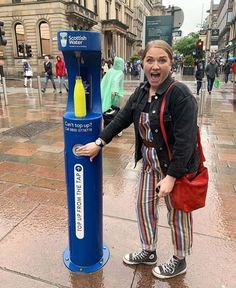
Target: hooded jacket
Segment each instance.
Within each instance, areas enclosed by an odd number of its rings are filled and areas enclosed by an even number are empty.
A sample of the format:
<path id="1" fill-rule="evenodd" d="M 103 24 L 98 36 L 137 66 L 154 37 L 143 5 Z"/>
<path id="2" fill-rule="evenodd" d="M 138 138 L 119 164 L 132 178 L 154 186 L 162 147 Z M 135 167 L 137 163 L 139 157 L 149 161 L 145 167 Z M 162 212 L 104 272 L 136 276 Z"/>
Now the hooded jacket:
<path id="1" fill-rule="evenodd" d="M 59 56 L 57 56 L 56 71 L 56 77 L 64 77 L 66 75 L 66 71 L 65 64 L 61 57 Z"/>

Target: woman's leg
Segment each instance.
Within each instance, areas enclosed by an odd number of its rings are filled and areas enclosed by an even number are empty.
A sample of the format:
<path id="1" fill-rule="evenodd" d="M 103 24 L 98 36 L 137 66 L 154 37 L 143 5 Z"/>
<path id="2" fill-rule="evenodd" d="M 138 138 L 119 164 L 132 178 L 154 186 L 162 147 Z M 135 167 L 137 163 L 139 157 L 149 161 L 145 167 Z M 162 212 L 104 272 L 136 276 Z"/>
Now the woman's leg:
<path id="1" fill-rule="evenodd" d="M 30 85 L 30 88 L 32 88 L 32 77 L 28 77 Z"/>
<path id="2" fill-rule="evenodd" d="M 138 195 L 136 205 L 136 209 L 138 224 L 140 238 L 142 246 L 142 249 L 150 251 L 156 250 L 157 241 L 158 235 L 157 231 L 158 219 L 158 210 L 157 208 L 159 199 L 157 194 L 155 190 L 158 180 L 157 173 L 148 168 L 142 171 L 140 180 L 139 187 Z"/>
<path id="3" fill-rule="evenodd" d="M 197 80 L 197 95 L 199 95 L 199 92 L 201 88 L 202 82 L 201 80 Z"/>
<path id="4" fill-rule="evenodd" d="M 68 93 L 68 86 L 67 85 L 64 77 L 62 77 L 62 83 Z"/>
<path id="5" fill-rule="evenodd" d="M 171 229 L 172 241 L 174 248 L 174 255 L 181 258 L 186 256 L 190 254 L 191 252 L 193 236 L 192 225 L 192 214 L 190 213 L 182 212 L 184 211 L 174 209 L 171 203 L 171 201 L 170 196 L 166 196 L 165 199 L 166 204 L 168 211 L 168 222 Z"/>
<path id="6" fill-rule="evenodd" d="M 24 80 L 24 86 L 27 87 L 27 77 L 25 75 Z"/>
<path id="7" fill-rule="evenodd" d="M 60 76 L 58 76 L 59 90 L 60 94 L 62 91 L 62 77 Z"/>

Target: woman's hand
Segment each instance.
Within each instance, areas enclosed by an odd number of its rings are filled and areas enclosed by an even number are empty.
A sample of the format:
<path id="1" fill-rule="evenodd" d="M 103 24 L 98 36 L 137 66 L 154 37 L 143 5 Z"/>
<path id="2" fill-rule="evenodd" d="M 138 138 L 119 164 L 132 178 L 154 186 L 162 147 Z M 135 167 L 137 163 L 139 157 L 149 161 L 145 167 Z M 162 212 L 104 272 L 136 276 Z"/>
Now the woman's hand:
<path id="1" fill-rule="evenodd" d="M 174 186 L 176 180 L 177 179 L 171 176 L 167 175 L 167 176 L 160 181 L 159 181 L 157 185 L 157 189 L 159 190 L 158 197 L 160 198 L 168 195 L 172 190 Z"/>
<path id="2" fill-rule="evenodd" d="M 87 144 L 86 145 L 80 146 L 77 148 L 76 148 L 75 152 L 77 156 L 86 156 L 90 157 L 90 161 L 92 162 L 93 160 L 98 154 L 102 148 L 95 144 L 95 142 L 91 142 Z"/>

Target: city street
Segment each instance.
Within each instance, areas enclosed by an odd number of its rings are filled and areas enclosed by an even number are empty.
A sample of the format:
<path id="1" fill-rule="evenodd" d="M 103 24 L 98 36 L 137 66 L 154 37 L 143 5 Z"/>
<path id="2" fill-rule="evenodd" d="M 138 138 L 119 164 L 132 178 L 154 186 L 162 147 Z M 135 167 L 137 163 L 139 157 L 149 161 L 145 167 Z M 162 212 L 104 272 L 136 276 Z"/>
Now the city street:
<path id="1" fill-rule="evenodd" d="M 141 166 L 134 168 L 134 138 L 132 126 L 124 131 L 122 137 L 116 137 L 103 151 L 103 224 L 103 238 L 110 251 L 110 259 L 104 267 L 95 273 L 89 274 L 72 273 L 63 263 L 63 253 L 68 245 L 68 234 L 66 188 L 64 172 L 64 146 L 62 118 L 66 107 L 67 96 L 64 89 L 62 94 L 53 94 L 50 82 L 49 89 L 42 96 L 42 106 L 40 106 L 36 80 L 34 79 L 33 88 L 23 88 L 23 80 L 6 79 L 8 106 L 5 105 L 1 86 L 0 119 L 0 239 L 0 287 L 8 288 L 153 288 L 236 288 L 236 282 L 236 163 L 236 85 L 231 82 L 221 84 L 219 89 L 213 88 L 212 94 L 202 91 L 203 99 L 199 122 L 205 156 L 210 178 L 206 207 L 193 212 L 194 227 L 193 244 L 193 252 L 187 259 L 187 273 L 170 280 L 157 280 L 151 273 L 152 266 L 128 266 L 122 262 L 123 255 L 140 249 L 135 210 L 135 195 Z M 167 211 L 162 199 L 160 206 L 159 238 L 157 251 L 158 263 L 168 260 L 172 255 L 171 237 L 166 215 Z M 177 73 L 175 79 L 185 82 L 196 96 L 196 88 L 193 75 L 183 78 Z M 125 84 L 125 99 L 129 96 L 138 84 L 139 80 L 131 80 L 127 77 Z"/>

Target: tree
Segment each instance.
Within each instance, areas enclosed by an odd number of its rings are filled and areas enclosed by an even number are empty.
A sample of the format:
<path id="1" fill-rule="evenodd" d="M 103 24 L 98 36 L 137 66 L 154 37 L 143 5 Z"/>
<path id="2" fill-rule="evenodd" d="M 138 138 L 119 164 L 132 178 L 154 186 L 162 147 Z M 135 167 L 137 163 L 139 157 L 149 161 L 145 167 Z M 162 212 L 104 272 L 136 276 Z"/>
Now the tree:
<path id="1" fill-rule="evenodd" d="M 193 55 L 193 52 L 195 52 L 196 44 L 196 43 L 198 39 L 198 33 L 191 33 L 186 36 L 182 38 L 175 43 L 173 47 L 174 50 L 177 51 L 184 56 L 189 55 Z"/>
<path id="2" fill-rule="evenodd" d="M 191 67 L 195 66 L 194 65 L 194 59 L 192 55 L 186 55 L 184 58 L 184 66 Z"/>

